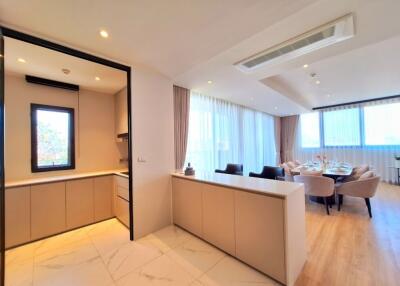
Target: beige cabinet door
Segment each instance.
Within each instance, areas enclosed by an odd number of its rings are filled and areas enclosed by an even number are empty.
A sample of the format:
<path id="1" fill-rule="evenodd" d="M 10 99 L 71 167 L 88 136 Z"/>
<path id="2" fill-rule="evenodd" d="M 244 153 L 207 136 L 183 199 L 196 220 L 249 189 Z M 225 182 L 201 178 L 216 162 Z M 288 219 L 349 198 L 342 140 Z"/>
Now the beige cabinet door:
<path id="1" fill-rule="evenodd" d="M 128 124 L 127 103 L 127 89 L 125 88 L 118 92 L 115 96 L 115 116 L 116 132 L 117 134 L 126 133 L 128 132 Z"/>
<path id="2" fill-rule="evenodd" d="M 65 182 L 43 184 L 31 186 L 31 239 L 33 240 L 44 237 L 64 231 L 66 227 L 65 196 Z"/>
<path id="3" fill-rule="evenodd" d="M 129 202 L 117 196 L 116 198 L 115 207 L 115 214 L 118 219 L 126 226 L 129 228 Z"/>
<path id="4" fill-rule="evenodd" d="M 113 176 L 106 176 L 94 178 L 94 219 L 96 222 L 99 221 L 104 220 L 113 216 L 112 209 L 112 205 L 113 183 Z"/>
<path id="5" fill-rule="evenodd" d="M 284 249 L 285 245 L 284 232 L 284 212 L 283 199 L 254 194 L 241 191 L 235 191 L 235 221 L 236 243 L 236 256 L 240 259 L 285 284 L 286 283 L 285 272 L 285 253 Z"/>
<path id="6" fill-rule="evenodd" d="M 178 225 L 198 236 L 202 237 L 203 232 L 202 229 L 202 192 L 203 184 L 199 183 L 189 180 L 172 177 L 173 205 L 173 222 Z"/>
<path id="7" fill-rule="evenodd" d="M 94 222 L 94 202 L 93 179 L 91 178 L 89 179 L 83 179 L 68 181 L 66 183 L 66 220 L 67 228 L 70 229 L 89 224 Z"/>
<path id="8" fill-rule="evenodd" d="M 203 233 L 204 239 L 232 255 L 235 255 L 235 242 L 234 219 L 234 190 L 209 184 L 204 184 L 203 195 Z"/>
<path id="9" fill-rule="evenodd" d="M 30 213 L 30 186 L 25 187 L 10 188 L 5 190 L 5 244 L 6 248 L 14 246 L 30 241 L 30 228 L 31 230 L 30 221 L 31 220 Z"/>

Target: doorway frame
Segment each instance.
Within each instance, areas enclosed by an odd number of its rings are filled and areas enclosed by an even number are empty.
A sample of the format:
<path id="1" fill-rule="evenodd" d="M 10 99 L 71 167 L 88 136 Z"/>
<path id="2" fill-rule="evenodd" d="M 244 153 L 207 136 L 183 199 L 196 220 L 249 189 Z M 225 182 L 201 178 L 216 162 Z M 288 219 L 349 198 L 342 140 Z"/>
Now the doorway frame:
<path id="1" fill-rule="evenodd" d="M 2 31 L 3 37 L 8 37 L 59 52 L 79 58 L 113 68 L 126 72 L 127 78 L 127 85 L 128 129 L 128 159 L 129 181 L 129 224 L 130 240 L 134 241 L 134 234 L 133 221 L 134 217 L 133 210 L 133 181 L 132 177 L 133 173 L 132 154 L 132 111 L 131 109 L 132 99 L 131 67 L 126 65 L 103 58 L 72 48 L 44 39 L 22 32 L 4 26 L 0 26 Z M 4 230 L 3 235 L 5 232 L 5 222 L 3 217 L 0 222 L 0 228 Z M 4 124 L 2 124 L 0 132 L 2 136 L 4 137 Z M 0 102 L 0 108 L 4 108 L 4 101 Z M 4 168 L 4 162 L 0 164 L 0 168 Z M 4 60 L 6 56 L 4 52 L 2 60 Z M 2 186 L 5 191 L 4 181 Z M 0 150 L 4 152 L 4 147 Z"/>

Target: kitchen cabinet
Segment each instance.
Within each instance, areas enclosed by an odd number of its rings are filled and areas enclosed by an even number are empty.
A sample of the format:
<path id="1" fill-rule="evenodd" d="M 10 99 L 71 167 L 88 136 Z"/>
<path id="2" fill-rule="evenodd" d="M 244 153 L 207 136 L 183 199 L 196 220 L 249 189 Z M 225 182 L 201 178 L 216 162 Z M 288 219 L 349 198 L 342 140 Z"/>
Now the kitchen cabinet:
<path id="1" fill-rule="evenodd" d="M 115 215 L 119 221 L 121 221 L 125 226 L 129 227 L 129 202 L 118 196 L 116 197 L 115 206 Z"/>
<path id="2" fill-rule="evenodd" d="M 129 182 L 128 178 L 123 177 L 119 176 L 115 176 L 115 183 L 116 191 L 116 195 L 128 201 L 129 201 Z"/>
<path id="3" fill-rule="evenodd" d="M 127 103 L 127 89 L 126 87 L 114 95 L 115 103 L 115 125 L 116 135 L 126 133 L 128 133 L 128 124 Z"/>
<path id="4" fill-rule="evenodd" d="M 236 206 L 235 210 L 236 256 L 243 261 L 268 274 L 279 281 L 285 281 L 285 244 L 284 211 L 284 199 L 260 195 L 239 191 L 235 191 L 235 200 Z M 268 237 L 268 243 L 265 243 L 265 237 Z"/>
<path id="5" fill-rule="evenodd" d="M 231 255 L 235 255 L 235 243 L 234 198 L 234 190 L 209 184 L 203 184 L 203 235 L 204 239 L 210 242 Z"/>
<path id="6" fill-rule="evenodd" d="M 194 234 L 202 237 L 203 233 L 202 228 L 202 184 L 186 180 L 182 180 L 177 178 L 172 178 L 173 192 L 173 219 L 174 223 L 184 228 Z"/>
<path id="7" fill-rule="evenodd" d="M 95 222 L 99 221 L 104 220 L 113 216 L 112 207 L 113 182 L 113 176 L 104 176 L 102 177 L 98 177 L 94 178 L 94 220 Z"/>
<path id="8" fill-rule="evenodd" d="M 30 186 L 25 187 L 21 187 L 11 188 L 5 190 L 5 244 L 6 248 L 18 245 L 30 241 L 30 222 L 31 218 L 30 209 Z"/>
<path id="9" fill-rule="evenodd" d="M 59 182 L 55 183 L 51 183 L 35 185 L 31 186 L 31 240 L 35 240 L 41 238 L 65 231 L 66 227 L 66 211 L 65 207 L 66 203 L 65 196 L 65 182 Z"/>
<path id="10" fill-rule="evenodd" d="M 87 179 L 82 179 L 67 181 L 66 184 L 66 224 L 68 229 L 76 228 L 80 226 L 86 225 L 94 222 L 94 201 L 93 182 L 93 178 Z"/>

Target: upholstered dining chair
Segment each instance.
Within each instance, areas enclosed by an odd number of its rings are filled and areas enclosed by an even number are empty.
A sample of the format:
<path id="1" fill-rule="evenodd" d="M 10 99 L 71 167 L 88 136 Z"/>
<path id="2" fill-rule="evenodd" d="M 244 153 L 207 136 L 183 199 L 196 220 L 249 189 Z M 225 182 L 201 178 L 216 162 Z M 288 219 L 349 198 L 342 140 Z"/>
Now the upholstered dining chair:
<path id="1" fill-rule="evenodd" d="M 344 179 L 343 181 L 346 182 L 354 181 L 358 180 L 361 176 L 362 175 L 370 170 L 370 169 L 369 165 L 365 164 L 363 165 L 357 166 L 353 168 L 351 175 Z"/>
<path id="2" fill-rule="evenodd" d="M 370 200 L 375 194 L 380 180 L 379 176 L 374 175 L 372 171 L 368 171 L 361 175 L 359 179 L 355 181 L 352 181 L 338 184 L 336 187 L 336 193 L 338 196 L 338 211 L 340 211 L 343 200 L 343 195 L 355 197 L 364 198 L 368 211 L 370 219 L 372 216 L 372 212 L 371 207 Z"/>
<path id="3" fill-rule="evenodd" d="M 243 174 L 243 165 L 241 164 L 227 164 L 225 170 L 216 169 L 215 172 L 216 173 L 223 173 L 227 174 L 238 175 L 242 176 Z"/>
<path id="4" fill-rule="evenodd" d="M 281 166 L 280 167 L 284 169 L 284 177 L 285 181 L 289 181 L 292 182 L 294 181 L 293 176 L 291 169 L 287 164 L 288 163 L 283 163 L 279 165 Z"/>
<path id="5" fill-rule="evenodd" d="M 257 173 L 251 172 L 249 174 L 250 177 L 256 177 L 260 178 L 271 179 L 276 180 L 280 178 L 283 178 L 285 175 L 284 169 L 282 167 L 264 166 L 262 171 L 261 173 Z"/>
<path id="6" fill-rule="evenodd" d="M 326 209 L 326 213 L 329 215 L 330 214 L 329 209 L 328 202 L 327 198 L 333 196 L 335 188 L 335 183 L 333 179 L 327 177 L 311 175 L 297 175 L 293 177 L 295 182 L 303 183 L 305 188 L 305 194 L 318 197 L 322 197 L 324 201 Z"/>

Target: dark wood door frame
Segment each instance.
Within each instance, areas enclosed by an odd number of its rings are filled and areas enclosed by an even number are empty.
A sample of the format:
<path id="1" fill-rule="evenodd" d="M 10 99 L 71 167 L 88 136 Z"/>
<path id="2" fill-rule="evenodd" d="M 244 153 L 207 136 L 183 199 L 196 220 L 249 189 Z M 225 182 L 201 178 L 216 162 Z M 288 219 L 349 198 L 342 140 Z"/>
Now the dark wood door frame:
<path id="1" fill-rule="evenodd" d="M 130 240 L 134 240 L 133 215 L 133 194 L 132 177 L 133 173 L 132 158 L 132 123 L 131 96 L 132 92 L 131 85 L 131 67 L 112 61 L 75 49 L 31 35 L 2 26 L 0 26 L 0 30 L 2 30 L 4 36 L 39 46 L 66 54 L 79 58 L 100 64 L 126 72 L 127 84 L 127 94 L 128 116 L 128 156 L 129 180 L 129 198 L 130 202 L 129 207 L 129 212 Z M 5 148 L 0 145 L 0 168 L 4 168 L 4 160 L 2 163 L 1 160 L 5 158 L 1 155 Z M 4 131 L 3 118 L 1 118 L 0 124 L 3 126 L 1 131 L 0 138 L 4 137 Z M 4 102 L 0 97 L 0 109 L 4 108 Z M 4 216 L 0 224 L 4 230 Z M 3 64 L 4 59 L 4 55 L 0 60 Z M 4 187 L 4 180 L 3 182 L 3 189 Z"/>
<path id="2" fill-rule="evenodd" d="M 4 163 L 4 78 L 4 42 L 2 29 L 0 26 L 0 253 L 0 285 L 3 286 L 4 285 L 5 271 L 5 186 Z"/>

